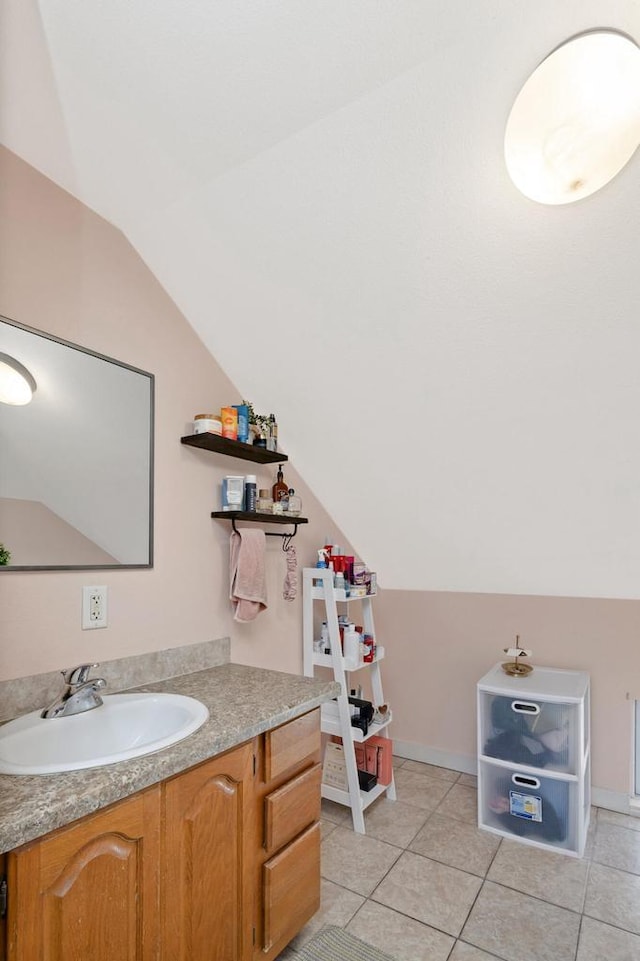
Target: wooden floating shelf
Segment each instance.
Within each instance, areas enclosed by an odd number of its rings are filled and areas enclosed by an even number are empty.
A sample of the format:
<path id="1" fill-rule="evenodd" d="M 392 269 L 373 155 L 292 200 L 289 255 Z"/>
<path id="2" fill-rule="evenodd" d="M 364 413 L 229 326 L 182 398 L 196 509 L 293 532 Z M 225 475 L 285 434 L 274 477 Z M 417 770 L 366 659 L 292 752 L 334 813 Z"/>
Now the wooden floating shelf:
<path id="1" fill-rule="evenodd" d="M 243 521 L 278 524 L 287 524 L 296 526 L 308 523 L 308 518 L 298 516 L 257 512 L 235 511 L 217 511 L 211 513 L 211 518 L 225 519 L 233 521 Z"/>
<path id="2" fill-rule="evenodd" d="M 205 432 L 181 437 L 181 443 L 190 446 L 262 464 L 273 463 L 283 463 L 288 461 L 288 456 L 281 452 L 275 452 L 259 447 L 223 437 L 209 432 Z"/>

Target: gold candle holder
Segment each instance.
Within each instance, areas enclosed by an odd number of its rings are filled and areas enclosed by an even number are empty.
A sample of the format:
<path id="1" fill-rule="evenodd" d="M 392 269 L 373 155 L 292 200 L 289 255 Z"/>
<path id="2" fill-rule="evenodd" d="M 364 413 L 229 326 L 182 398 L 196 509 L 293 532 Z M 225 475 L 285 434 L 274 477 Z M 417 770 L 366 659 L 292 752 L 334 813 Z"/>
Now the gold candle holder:
<path id="1" fill-rule="evenodd" d="M 515 647 L 503 649 L 504 653 L 508 654 L 513 657 L 513 660 L 502 663 L 502 668 L 505 673 L 511 676 L 520 677 L 525 676 L 532 672 L 533 668 L 530 664 L 523 662 L 521 658 L 530 656 L 532 651 L 522 649 L 519 644 L 519 635 L 516 635 L 516 640 Z"/>

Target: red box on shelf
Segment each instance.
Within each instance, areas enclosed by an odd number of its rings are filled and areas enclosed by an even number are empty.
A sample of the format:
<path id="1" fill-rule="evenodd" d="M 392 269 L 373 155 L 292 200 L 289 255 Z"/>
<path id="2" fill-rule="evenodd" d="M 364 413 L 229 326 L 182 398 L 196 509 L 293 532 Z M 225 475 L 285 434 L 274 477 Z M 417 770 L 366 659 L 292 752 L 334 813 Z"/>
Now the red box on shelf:
<path id="1" fill-rule="evenodd" d="M 392 740 L 383 736 L 375 735 L 369 738 L 362 744 L 354 745 L 355 749 L 357 768 L 377 775 L 378 784 L 389 785 L 392 779 Z"/>

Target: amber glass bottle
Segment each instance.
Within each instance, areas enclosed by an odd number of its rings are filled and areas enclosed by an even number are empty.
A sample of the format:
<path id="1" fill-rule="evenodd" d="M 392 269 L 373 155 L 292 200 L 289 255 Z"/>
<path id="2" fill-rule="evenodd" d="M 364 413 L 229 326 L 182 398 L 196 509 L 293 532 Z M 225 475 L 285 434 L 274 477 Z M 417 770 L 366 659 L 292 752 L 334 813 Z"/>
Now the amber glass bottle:
<path id="1" fill-rule="evenodd" d="M 279 465 L 276 481 L 272 488 L 272 494 L 274 503 L 276 503 L 284 498 L 288 498 L 288 486 L 284 481 L 283 476 L 282 465 Z"/>

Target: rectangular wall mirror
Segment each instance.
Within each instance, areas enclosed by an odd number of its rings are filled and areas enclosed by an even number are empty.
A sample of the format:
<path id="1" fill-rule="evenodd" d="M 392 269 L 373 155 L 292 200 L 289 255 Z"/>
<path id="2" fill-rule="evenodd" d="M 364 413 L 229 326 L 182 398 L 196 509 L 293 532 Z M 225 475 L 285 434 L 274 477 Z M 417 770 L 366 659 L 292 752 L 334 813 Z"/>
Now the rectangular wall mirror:
<path id="1" fill-rule="evenodd" d="M 11 556 L 0 571 L 144 568 L 153 565 L 153 493 L 154 381 L 153 375 L 0 316 L 0 352 L 27 368 L 37 384 L 31 402 L 20 407 L 0 402 L 0 543 Z"/>

